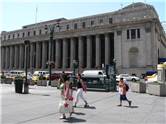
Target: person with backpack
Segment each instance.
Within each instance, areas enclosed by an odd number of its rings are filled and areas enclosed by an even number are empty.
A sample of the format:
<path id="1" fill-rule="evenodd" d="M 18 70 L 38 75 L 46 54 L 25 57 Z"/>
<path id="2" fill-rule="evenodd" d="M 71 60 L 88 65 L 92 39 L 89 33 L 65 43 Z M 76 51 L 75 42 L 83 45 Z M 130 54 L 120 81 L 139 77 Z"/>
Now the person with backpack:
<path id="1" fill-rule="evenodd" d="M 122 106 L 122 101 L 124 100 L 128 102 L 130 107 L 132 102 L 132 101 L 127 99 L 126 94 L 129 89 L 129 87 L 127 83 L 126 84 L 123 78 L 120 78 L 119 85 L 118 83 L 119 88 L 120 98 L 120 104 L 117 106 Z"/>
<path id="2" fill-rule="evenodd" d="M 89 106 L 83 95 L 83 91 L 87 92 L 86 91 L 86 87 L 85 82 L 81 79 L 81 75 L 79 74 L 78 73 L 77 80 L 77 84 L 76 89 L 77 87 L 76 96 L 74 107 L 76 107 L 76 106 L 78 102 L 80 97 L 84 102 L 85 103 L 84 107 L 88 107 Z"/>

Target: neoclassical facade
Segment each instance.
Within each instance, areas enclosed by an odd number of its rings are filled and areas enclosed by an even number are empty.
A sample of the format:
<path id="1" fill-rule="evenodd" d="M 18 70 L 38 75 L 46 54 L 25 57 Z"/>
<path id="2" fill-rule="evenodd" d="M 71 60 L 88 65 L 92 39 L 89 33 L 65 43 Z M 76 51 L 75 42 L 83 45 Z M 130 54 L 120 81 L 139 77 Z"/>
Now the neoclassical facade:
<path id="1" fill-rule="evenodd" d="M 64 18 L 57 19 L 38 23 L 24 26 L 20 30 L 16 30 L 7 32 L 5 31 L 1 32 L 1 69 L 6 70 L 21 69 L 25 69 L 25 48 L 24 41 L 29 39 L 30 43 L 27 56 L 28 60 L 27 62 L 29 70 L 44 70 L 48 69 L 47 63 L 49 59 L 49 45 L 50 33 L 49 26 L 55 26 L 53 36 L 53 40 L 51 44 L 52 50 L 51 59 L 55 65 L 54 70 L 71 70 L 72 66 L 73 60 L 79 61 L 79 66 L 80 70 L 89 69 L 97 69 L 102 68 L 102 65 L 111 64 L 115 58 L 116 60 L 116 66 L 118 73 L 135 73 L 140 74 L 144 72 L 149 69 L 155 69 L 158 62 L 158 58 L 166 58 L 166 38 L 165 33 L 162 27 L 157 14 L 153 6 L 142 3 L 134 3 L 130 5 L 118 10 L 113 12 L 78 18 L 69 20 Z"/>

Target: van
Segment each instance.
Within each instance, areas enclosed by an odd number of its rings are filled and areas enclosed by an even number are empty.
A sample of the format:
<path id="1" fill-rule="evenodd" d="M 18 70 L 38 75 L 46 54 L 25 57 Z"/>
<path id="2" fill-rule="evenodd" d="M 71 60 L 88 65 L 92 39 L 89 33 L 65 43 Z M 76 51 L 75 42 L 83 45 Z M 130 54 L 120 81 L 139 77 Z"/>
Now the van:
<path id="1" fill-rule="evenodd" d="M 88 77 L 86 78 L 91 77 L 94 78 L 92 77 L 97 78 L 102 78 L 106 77 L 105 71 L 103 70 L 86 70 L 82 72 L 81 76 L 84 77 Z"/>
<path id="2" fill-rule="evenodd" d="M 9 72 L 10 78 L 16 79 L 15 78 L 15 77 L 20 76 L 21 77 L 25 77 L 25 71 L 19 70 L 12 70 Z"/>
<path id="3" fill-rule="evenodd" d="M 44 77 L 48 74 L 50 73 L 47 71 L 35 71 L 33 74 L 32 79 L 35 83 L 36 82 L 39 80 L 39 76 L 43 75 L 42 76 Z"/>

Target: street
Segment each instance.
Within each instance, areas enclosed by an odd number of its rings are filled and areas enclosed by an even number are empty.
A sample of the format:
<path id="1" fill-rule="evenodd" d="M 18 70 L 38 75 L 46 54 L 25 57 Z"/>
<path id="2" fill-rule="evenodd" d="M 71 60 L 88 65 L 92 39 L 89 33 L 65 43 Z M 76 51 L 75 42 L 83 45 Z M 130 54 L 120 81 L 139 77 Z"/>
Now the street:
<path id="1" fill-rule="evenodd" d="M 128 98 L 132 100 L 132 106 L 128 108 L 128 103 L 124 101 L 122 107 L 118 107 L 119 101 L 119 96 L 118 92 L 98 92 L 88 91 L 84 94 L 90 106 L 89 108 L 83 108 L 83 101 L 80 101 L 77 108 L 75 108 L 75 113 L 72 114 L 72 117 L 65 120 L 59 120 L 58 106 L 60 98 L 60 91 L 56 87 L 52 87 L 30 86 L 29 90 L 30 94 L 16 94 L 15 92 L 14 85 L 8 84 L 0 84 L 1 92 L 1 123 L 4 124 L 52 124 L 69 123 L 102 124 L 160 124 L 166 124 L 166 97 L 160 97 L 147 94 L 143 94 L 130 92 L 127 94 Z M 75 91 L 74 94 L 75 96 Z"/>

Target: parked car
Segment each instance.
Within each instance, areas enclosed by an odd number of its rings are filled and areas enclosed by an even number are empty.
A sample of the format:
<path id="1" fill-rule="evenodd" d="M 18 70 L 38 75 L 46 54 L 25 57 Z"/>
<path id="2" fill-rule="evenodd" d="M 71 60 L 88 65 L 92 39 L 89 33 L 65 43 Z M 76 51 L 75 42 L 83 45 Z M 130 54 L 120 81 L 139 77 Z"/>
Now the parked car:
<path id="1" fill-rule="evenodd" d="M 148 83 L 152 82 L 157 81 L 157 73 L 154 74 L 150 76 L 147 76 L 146 84 L 147 83 Z"/>
<path id="2" fill-rule="evenodd" d="M 9 72 L 10 78 L 15 79 L 15 77 L 19 76 L 20 77 L 24 77 L 25 75 L 25 71 L 19 70 L 12 70 Z"/>
<path id="3" fill-rule="evenodd" d="M 87 70 L 83 71 L 81 75 L 82 77 L 93 78 L 102 78 L 106 77 L 106 75 L 104 71 L 105 70 Z"/>
<path id="4" fill-rule="evenodd" d="M 119 82 L 120 80 L 120 78 L 122 78 L 128 81 L 136 81 L 140 80 L 140 78 L 136 76 L 133 76 L 132 74 L 132 76 L 128 74 L 121 74 L 117 76 L 116 77 L 116 81 Z"/>

